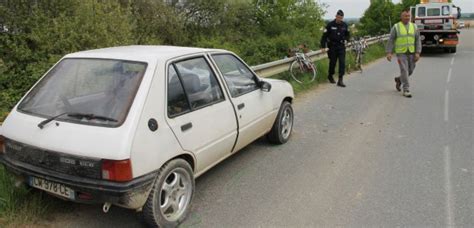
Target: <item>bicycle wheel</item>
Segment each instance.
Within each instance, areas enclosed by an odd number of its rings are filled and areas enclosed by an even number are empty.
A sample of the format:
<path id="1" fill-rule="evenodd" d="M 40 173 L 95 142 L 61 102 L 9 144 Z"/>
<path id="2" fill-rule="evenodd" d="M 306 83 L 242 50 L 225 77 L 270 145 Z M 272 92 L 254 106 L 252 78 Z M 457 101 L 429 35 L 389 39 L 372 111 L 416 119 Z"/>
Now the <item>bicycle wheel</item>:
<path id="1" fill-rule="evenodd" d="M 307 65 L 302 62 L 296 60 L 295 59 L 290 66 L 290 73 L 293 79 L 299 83 L 302 84 L 309 83 L 314 81 L 316 77 L 316 68 L 313 63 L 311 63 Z"/>
<path id="2" fill-rule="evenodd" d="M 361 56 L 360 52 L 357 52 L 355 61 L 355 65 L 357 70 L 362 71 L 361 62 Z"/>
<path id="3" fill-rule="evenodd" d="M 310 78 L 310 82 L 312 82 L 316 79 L 317 75 L 317 70 L 316 66 L 313 62 L 309 62 L 308 66 L 308 70 L 311 75 L 312 73 L 312 77 Z"/>

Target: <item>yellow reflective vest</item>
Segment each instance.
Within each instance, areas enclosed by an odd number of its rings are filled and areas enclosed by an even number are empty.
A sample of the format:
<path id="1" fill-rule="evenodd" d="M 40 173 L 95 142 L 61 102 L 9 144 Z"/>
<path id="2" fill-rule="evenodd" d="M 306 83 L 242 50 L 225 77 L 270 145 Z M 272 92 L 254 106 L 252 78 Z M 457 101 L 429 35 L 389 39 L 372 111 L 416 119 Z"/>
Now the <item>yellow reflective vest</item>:
<path id="1" fill-rule="evenodd" d="M 397 38 L 395 42 L 395 52 L 398 54 L 404 54 L 408 52 L 411 53 L 415 53 L 415 32 L 416 34 L 415 26 L 413 23 L 409 22 L 408 28 L 408 32 L 405 25 L 401 22 L 400 22 L 395 25 L 395 26 L 397 33 Z"/>

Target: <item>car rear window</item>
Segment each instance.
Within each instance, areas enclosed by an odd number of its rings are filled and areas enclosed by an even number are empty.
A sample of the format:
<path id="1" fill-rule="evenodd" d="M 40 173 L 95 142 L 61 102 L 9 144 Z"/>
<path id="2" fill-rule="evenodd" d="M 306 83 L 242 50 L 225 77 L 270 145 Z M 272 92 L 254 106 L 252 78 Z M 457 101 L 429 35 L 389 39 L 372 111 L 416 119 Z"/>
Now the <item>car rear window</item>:
<path id="1" fill-rule="evenodd" d="M 47 74 L 33 89 L 20 104 L 18 109 L 22 112 L 47 118 L 60 115 L 59 120 L 81 124 L 105 126 L 110 127 L 118 127 L 123 123 L 128 113 L 147 67 L 146 63 L 123 60 L 82 58 L 67 58 L 62 60 L 51 70 Z M 100 116 L 106 118 L 75 118 L 69 115 L 64 115 L 68 113 L 79 113 L 87 115 Z"/>

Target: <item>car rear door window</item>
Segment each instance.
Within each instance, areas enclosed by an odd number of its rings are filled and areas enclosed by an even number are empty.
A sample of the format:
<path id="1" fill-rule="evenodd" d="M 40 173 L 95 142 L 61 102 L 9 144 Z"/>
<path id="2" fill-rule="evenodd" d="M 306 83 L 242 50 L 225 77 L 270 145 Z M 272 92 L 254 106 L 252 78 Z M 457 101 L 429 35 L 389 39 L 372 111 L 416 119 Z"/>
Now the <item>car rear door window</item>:
<path id="1" fill-rule="evenodd" d="M 212 56 L 217 66 L 221 72 L 226 82 L 232 96 L 233 97 L 237 97 L 243 94 L 245 94 L 258 89 L 255 77 L 251 70 L 246 66 L 238 59 L 234 56 L 230 54 L 220 54 Z"/>
<path id="2" fill-rule="evenodd" d="M 192 111 L 203 107 L 217 103 L 225 99 L 221 88 L 214 73 L 210 67 L 207 61 L 204 57 L 199 57 L 178 62 L 177 62 L 170 66 L 168 84 L 168 112 L 170 116 L 176 116 L 188 111 Z"/>
<path id="3" fill-rule="evenodd" d="M 181 81 L 173 65 L 170 64 L 168 74 L 168 115 L 171 117 L 179 115 L 191 111 L 190 106 L 182 85 Z"/>

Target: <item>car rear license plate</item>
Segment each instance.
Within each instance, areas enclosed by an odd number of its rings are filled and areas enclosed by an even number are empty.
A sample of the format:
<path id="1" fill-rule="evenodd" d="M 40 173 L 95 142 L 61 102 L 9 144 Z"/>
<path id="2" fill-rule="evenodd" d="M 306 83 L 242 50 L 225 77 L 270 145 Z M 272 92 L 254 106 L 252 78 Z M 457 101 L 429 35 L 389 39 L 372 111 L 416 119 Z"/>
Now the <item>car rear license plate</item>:
<path id="1" fill-rule="evenodd" d="M 75 199 L 75 191 L 70 188 L 65 186 L 65 185 L 47 180 L 35 177 L 30 177 L 29 182 L 30 186 L 34 187 L 59 196 L 73 200 Z"/>

